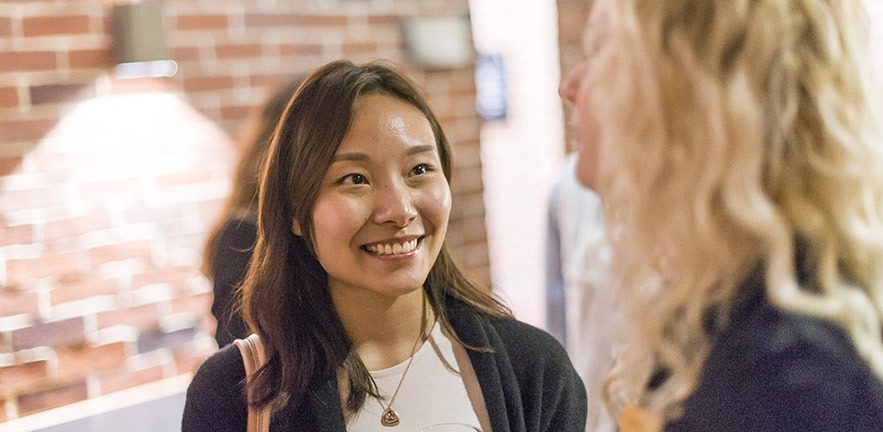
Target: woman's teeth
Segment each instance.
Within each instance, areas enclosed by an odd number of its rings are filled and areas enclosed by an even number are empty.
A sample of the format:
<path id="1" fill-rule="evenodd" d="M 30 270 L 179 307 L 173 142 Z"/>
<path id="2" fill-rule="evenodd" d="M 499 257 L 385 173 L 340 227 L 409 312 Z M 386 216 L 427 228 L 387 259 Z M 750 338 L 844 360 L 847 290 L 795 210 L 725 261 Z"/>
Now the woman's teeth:
<path id="1" fill-rule="evenodd" d="M 418 240 L 416 239 L 399 244 L 372 245 L 366 246 L 367 250 L 377 255 L 393 255 L 409 253 L 417 247 Z"/>

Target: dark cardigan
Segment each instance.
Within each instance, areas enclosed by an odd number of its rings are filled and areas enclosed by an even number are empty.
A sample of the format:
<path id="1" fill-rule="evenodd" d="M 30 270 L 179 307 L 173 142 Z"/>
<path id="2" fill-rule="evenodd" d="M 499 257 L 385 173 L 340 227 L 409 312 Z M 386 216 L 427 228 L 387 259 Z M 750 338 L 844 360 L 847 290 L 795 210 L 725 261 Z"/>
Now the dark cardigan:
<path id="1" fill-rule="evenodd" d="M 494 432 L 584 432 L 587 404 L 585 389 L 562 346 L 548 333 L 513 319 L 491 317 L 459 302 L 451 301 L 447 311 L 454 331 L 467 345 L 492 348 L 494 352 L 467 351 L 477 376 Z M 229 346 L 211 357 L 200 367 L 188 390 L 182 426 L 182 432 L 246 431 L 247 411 L 241 386 L 245 371 L 236 346 Z M 274 416 L 270 431 L 346 431 L 335 378 L 317 379 L 306 401 L 296 409 L 287 409 Z"/>
<path id="2" fill-rule="evenodd" d="M 716 336 L 696 389 L 685 402 L 683 417 L 665 428 L 671 432 L 701 431 L 718 432 L 755 431 L 798 432 L 821 431 L 840 432 L 883 431 L 883 384 L 860 357 L 844 332 L 834 325 L 812 318 L 785 312 L 771 305 L 763 293 L 763 278 L 756 273 L 743 289 L 751 294 L 735 311 L 729 324 Z"/>

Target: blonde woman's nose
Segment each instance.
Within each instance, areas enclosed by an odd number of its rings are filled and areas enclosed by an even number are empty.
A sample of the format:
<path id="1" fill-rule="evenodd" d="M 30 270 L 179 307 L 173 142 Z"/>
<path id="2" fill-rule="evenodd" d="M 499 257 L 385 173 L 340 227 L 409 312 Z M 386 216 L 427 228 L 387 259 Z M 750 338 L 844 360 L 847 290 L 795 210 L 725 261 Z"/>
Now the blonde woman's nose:
<path id="1" fill-rule="evenodd" d="M 585 60 L 576 67 L 571 70 L 561 82 L 558 91 L 561 98 L 571 103 L 575 103 L 584 76 L 585 66 Z"/>

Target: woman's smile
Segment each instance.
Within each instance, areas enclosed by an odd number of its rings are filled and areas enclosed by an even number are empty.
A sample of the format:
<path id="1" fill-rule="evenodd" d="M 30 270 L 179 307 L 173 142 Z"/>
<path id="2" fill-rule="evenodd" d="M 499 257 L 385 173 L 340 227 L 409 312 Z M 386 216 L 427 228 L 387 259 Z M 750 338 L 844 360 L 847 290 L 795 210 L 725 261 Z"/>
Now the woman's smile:
<path id="1" fill-rule="evenodd" d="M 416 253 L 422 237 L 423 236 L 410 239 L 403 239 L 392 241 L 384 241 L 363 246 L 362 248 L 368 252 L 376 256 L 393 257 L 402 257 L 411 256 Z"/>

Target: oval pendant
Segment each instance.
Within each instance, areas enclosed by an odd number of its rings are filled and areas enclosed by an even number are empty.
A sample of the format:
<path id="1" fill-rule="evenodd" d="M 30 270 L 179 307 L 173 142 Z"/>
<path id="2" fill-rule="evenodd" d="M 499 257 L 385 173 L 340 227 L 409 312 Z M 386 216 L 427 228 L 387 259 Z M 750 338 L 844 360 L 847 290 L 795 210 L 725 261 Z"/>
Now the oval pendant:
<path id="1" fill-rule="evenodd" d="M 382 426 L 391 427 L 396 426 L 401 422 L 398 415 L 391 407 L 384 410 L 381 416 L 380 421 Z"/>

